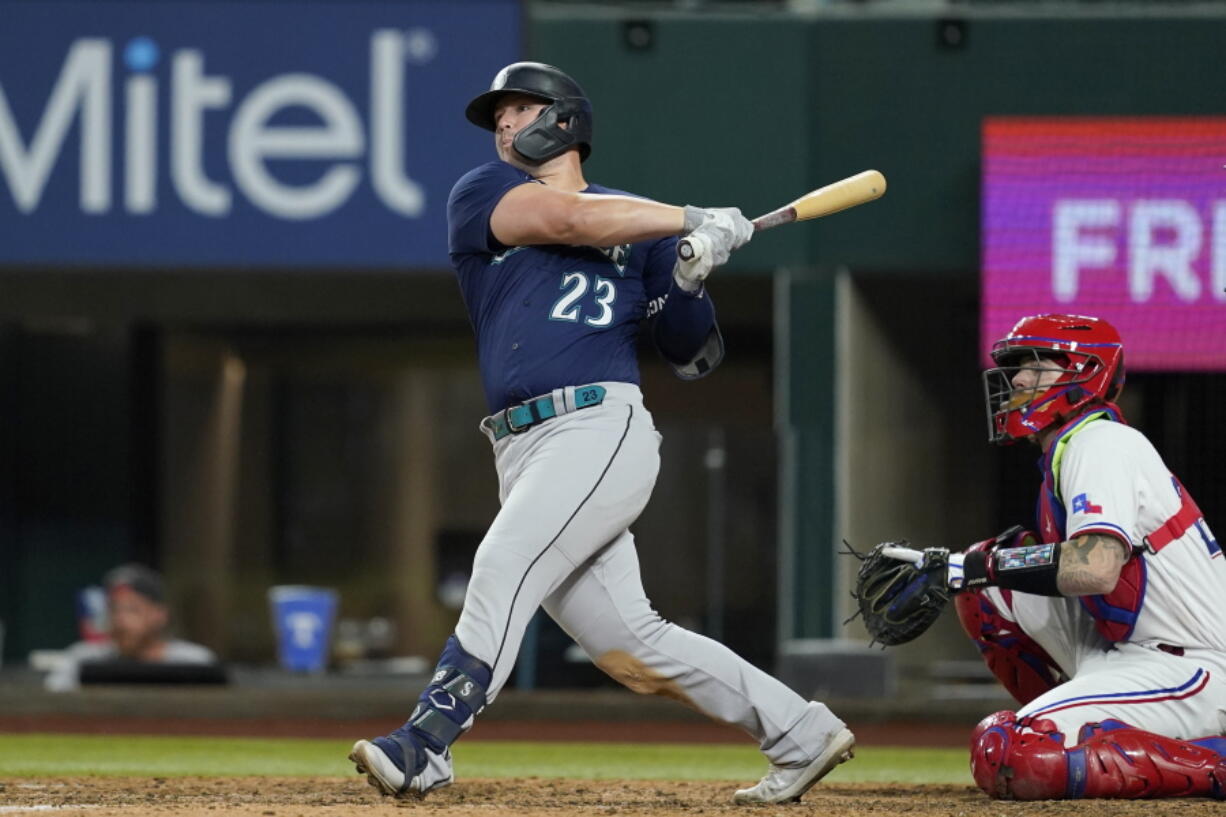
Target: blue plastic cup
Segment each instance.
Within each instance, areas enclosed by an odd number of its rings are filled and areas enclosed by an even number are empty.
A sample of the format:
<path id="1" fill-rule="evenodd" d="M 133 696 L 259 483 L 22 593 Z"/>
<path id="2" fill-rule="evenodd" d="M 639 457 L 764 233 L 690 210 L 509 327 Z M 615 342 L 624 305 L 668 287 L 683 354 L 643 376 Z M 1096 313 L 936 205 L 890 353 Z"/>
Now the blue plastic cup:
<path id="1" fill-rule="evenodd" d="M 268 593 L 277 640 L 279 664 L 285 669 L 293 672 L 320 673 L 327 667 L 333 628 L 337 607 L 337 594 L 333 589 L 296 585 L 270 587 Z"/>

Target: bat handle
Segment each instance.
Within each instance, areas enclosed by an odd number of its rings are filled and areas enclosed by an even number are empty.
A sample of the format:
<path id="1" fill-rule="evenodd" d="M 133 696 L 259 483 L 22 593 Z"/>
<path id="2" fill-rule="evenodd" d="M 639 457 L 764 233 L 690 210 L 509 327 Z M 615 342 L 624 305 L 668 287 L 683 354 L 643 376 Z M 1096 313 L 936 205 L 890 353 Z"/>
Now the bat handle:
<path id="1" fill-rule="evenodd" d="M 795 208 L 789 205 L 778 209 L 758 217 L 753 220 L 756 231 L 768 229 L 784 224 L 796 221 L 797 215 Z"/>
<path id="2" fill-rule="evenodd" d="M 712 249 L 709 237 L 700 233 L 696 233 L 678 241 L 677 251 L 680 264 L 688 266 L 695 264 L 701 259 L 710 254 Z M 709 271 L 709 267 L 703 272 L 702 277 Z"/>

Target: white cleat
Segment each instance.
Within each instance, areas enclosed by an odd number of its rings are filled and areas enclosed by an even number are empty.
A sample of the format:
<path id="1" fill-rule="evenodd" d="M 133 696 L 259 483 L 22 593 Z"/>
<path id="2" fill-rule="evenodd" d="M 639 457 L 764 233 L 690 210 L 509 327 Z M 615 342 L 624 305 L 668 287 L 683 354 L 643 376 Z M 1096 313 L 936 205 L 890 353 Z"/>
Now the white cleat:
<path id="1" fill-rule="evenodd" d="M 441 755 L 425 749 L 427 765 L 406 784 L 404 772 L 374 743 L 360 739 L 354 745 L 349 755 L 349 760 L 354 762 L 358 773 L 366 775 L 368 783 L 384 794 L 398 798 L 421 798 L 431 791 L 450 785 L 454 779 L 450 750 Z"/>
<path id="2" fill-rule="evenodd" d="M 732 800 L 739 804 L 774 804 L 796 801 L 816 783 L 837 766 L 854 756 L 855 736 L 845 727 L 834 735 L 820 754 L 809 763 L 793 766 L 780 766 L 772 764 L 769 772 L 753 787 L 736 791 Z"/>

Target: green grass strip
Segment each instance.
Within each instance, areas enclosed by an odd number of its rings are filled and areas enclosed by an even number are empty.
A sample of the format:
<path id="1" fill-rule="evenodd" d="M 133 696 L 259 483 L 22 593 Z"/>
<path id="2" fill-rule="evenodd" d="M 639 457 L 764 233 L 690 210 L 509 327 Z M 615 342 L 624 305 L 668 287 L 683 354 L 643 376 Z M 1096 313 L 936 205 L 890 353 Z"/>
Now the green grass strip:
<path id="1" fill-rule="evenodd" d="M 342 776 L 354 773 L 346 756 L 351 743 L 316 739 L 267 739 L 163 736 L 123 736 L 22 734 L 0 736 L 0 777 L 96 775 L 135 776 Z M 463 741 L 453 750 L 459 778 L 549 777 L 583 779 L 621 778 L 638 779 L 754 781 L 766 771 L 765 761 L 754 747 L 717 744 L 661 744 Z M 869 747 L 857 749 L 857 758 L 834 771 L 828 779 L 835 782 L 899 782 L 971 784 L 965 749 Z"/>

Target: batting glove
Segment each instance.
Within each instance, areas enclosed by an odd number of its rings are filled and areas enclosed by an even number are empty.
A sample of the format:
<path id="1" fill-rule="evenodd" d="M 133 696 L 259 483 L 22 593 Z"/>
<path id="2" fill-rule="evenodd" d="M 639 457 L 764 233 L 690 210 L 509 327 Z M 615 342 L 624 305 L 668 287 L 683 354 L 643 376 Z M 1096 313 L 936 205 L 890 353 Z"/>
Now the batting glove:
<path id="1" fill-rule="evenodd" d="M 674 279 L 679 287 L 688 292 L 693 293 L 699 290 L 715 265 L 710 240 L 705 233 L 697 232 L 688 236 L 692 251 L 688 260 L 679 254 L 673 273 Z"/>
<path id="2" fill-rule="evenodd" d="M 717 239 L 716 244 L 721 245 L 729 252 L 737 249 L 749 242 L 754 233 L 753 223 L 742 214 L 739 208 L 732 207 L 724 208 L 699 208 L 686 205 L 685 210 L 685 228 L 682 235 L 689 235 L 700 230 L 708 231 Z M 726 258 L 715 265 L 717 266 L 725 262 Z"/>

